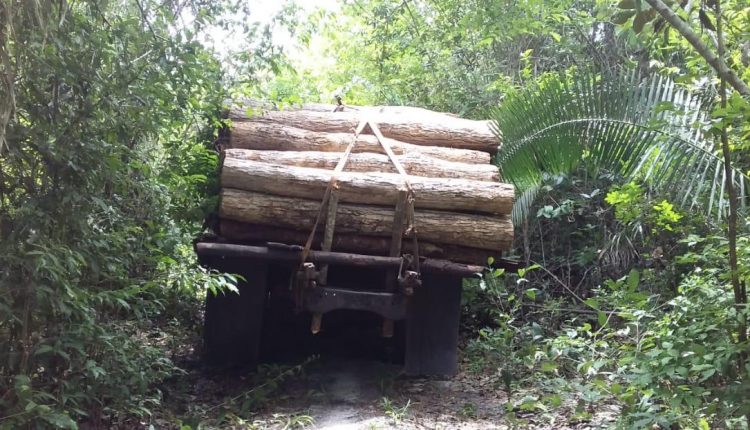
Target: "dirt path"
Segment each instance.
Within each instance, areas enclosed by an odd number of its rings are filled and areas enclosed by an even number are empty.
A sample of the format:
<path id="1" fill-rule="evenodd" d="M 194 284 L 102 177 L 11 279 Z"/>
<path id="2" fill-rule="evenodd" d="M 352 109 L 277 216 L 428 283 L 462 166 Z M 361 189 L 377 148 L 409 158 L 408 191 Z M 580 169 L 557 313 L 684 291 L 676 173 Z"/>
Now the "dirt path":
<path id="1" fill-rule="evenodd" d="M 313 429 L 402 429 L 406 428 L 483 429 L 508 428 L 493 423 L 501 420 L 505 396 L 480 392 L 467 386 L 459 377 L 447 380 L 405 379 L 400 374 L 401 366 L 384 364 L 376 361 L 332 359 L 311 366 L 305 377 L 286 383 L 283 390 L 286 399 L 277 403 L 273 411 L 265 415 L 266 421 L 274 414 L 298 414 L 302 411 L 314 419 Z"/>
<path id="2" fill-rule="evenodd" d="M 498 378 L 491 375 L 462 372 L 450 379 L 416 379 L 404 377 L 401 373 L 402 366 L 375 360 L 349 357 L 324 356 L 313 360 L 293 371 L 287 366 L 274 365 L 262 367 L 260 372 L 221 372 L 204 368 L 196 359 L 193 367 L 186 366 L 187 372 L 164 385 L 165 407 L 151 423 L 156 428 L 196 429 L 200 428 L 255 429 L 293 429 L 297 428 L 338 430 L 433 429 L 482 430 L 489 429 L 605 429 L 613 427 L 619 410 L 610 404 L 587 405 L 587 419 L 579 419 L 580 400 L 573 394 L 563 395 L 563 403 L 553 408 L 538 407 L 524 408 L 522 404 L 527 398 L 542 398 L 544 390 L 549 394 L 549 387 L 531 386 L 527 390 L 514 393 L 510 402 Z"/>
<path id="3" fill-rule="evenodd" d="M 387 365 L 377 361 L 328 359 L 312 365 L 304 377 L 288 382 L 283 388 L 284 399 L 275 402 L 273 408 L 259 417 L 262 422 L 271 423 L 274 415 L 298 416 L 303 415 L 313 419 L 308 428 L 336 430 L 383 429 L 459 429 L 463 430 L 527 428 L 532 429 L 590 429 L 611 428 L 617 411 L 610 406 L 602 405 L 587 422 L 571 422 L 573 404 L 563 405 L 554 413 L 540 411 L 530 412 L 514 411 L 511 415 L 507 411 L 507 397 L 502 390 L 495 389 L 490 378 L 462 373 L 450 379 L 407 379 L 400 375 L 401 366 Z M 284 428 L 287 422 L 278 422 L 269 428 Z"/>

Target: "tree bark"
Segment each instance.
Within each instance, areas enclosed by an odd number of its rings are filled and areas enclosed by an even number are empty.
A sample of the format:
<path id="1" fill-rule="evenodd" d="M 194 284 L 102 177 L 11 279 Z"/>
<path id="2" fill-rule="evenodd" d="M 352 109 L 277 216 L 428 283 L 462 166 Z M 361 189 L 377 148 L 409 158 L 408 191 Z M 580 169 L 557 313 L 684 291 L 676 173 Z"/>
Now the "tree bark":
<path id="1" fill-rule="evenodd" d="M 747 342 L 747 323 L 745 311 L 747 302 L 747 294 L 743 285 L 740 281 L 739 275 L 737 251 L 737 231 L 738 209 L 737 195 L 734 184 L 734 174 L 731 162 L 731 152 L 726 123 L 722 123 L 721 134 L 721 146 L 724 163 L 725 187 L 728 195 L 729 207 L 727 233 L 729 252 L 730 280 L 733 289 L 735 304 L 742 311 L 738 313 L 738 344 L 744 347 Z M 725 50 L 723 32 L 723 22 L 721 12 L 721 0 L 716 0 L 715 6 L 718 48 L 719 56 L 722 60 L 725 56 Z M 721 108 L 726 110 L 727 102 L 727 79 L 721 75 L 720 88 Z M 738 366 L 740 373 L 745 370 L 747 359 L 747 351 L 743 348 L 738 356 Z M 746 416 L 746 420 L 750 425 L 750 412 Z"/>
<path id="2" fill-rule="evenodd" d="M 415 214 L 415 225 L 419 239 L 429 242 L 450 244 L 494 251 L 500 251 L 510 248 L 513 237 L 513 227 L 509 216 L 486 216 L 427 210 L 417 210 Z M 320 208 L 319 202 L 297 198 L 275 196 L 261 193 L 226 188 L 222 190 L 219 211 L 220 218 L 268 226 L 273 226 L 307 231 L 311 230 Z M 390 237 L 392 233 L 394 209 L 371 206 L 339 203 L 336 218 L 336 234 L 355 234 L 371 236 Z"/>
<path id="3" fill-rule="evenodd" d="M 418 107 L 404 106 L 368 106 L 346 105 L 340 106 L 332 104 L 316 103 L 308 103 L 288 105 L 280 107 L 272 103 L 248 98 L 237 100 L 227 100 L 225 103 L 231 107 L 224 112 L 225 117 L 233 119 L 243 120 L 257 116 L 262 115 L 264 111 L 293 110 L 291 111 L 302 110 L 321 112 L 333 112 L 339 109 L 345 112 L 365 112 L 377 114 L 382 113 L 399 115 L 406 114 L 423 114 L 442 115 L 460 119 L 458 115 L 451 113 L 437 112 Z"/>
<path id="4" fill-rule="evenodd" d="M 318 200 L 322 199 L 329 184 L 332 175 L 331 171 L 306 167 L 284 166 L 225 157 L 221 174 L 222 187 L 232 188 L 290 197 L 296 197 Z M 419 209 L 436 209 L 452 211 L 497 214 L 507 214 L 511 212 L 514 200 L 514 190 L 512 185 L 508 184 L 457 179 L 444 179 L 407 176 L 415 195 L 415 207 Z M 340 172 L 337 177 L 338 197 L 341 202 L 378 205 L 394 207 L 398 199 L 399 190 L 405 189 L 404 180 L 399 174 Z"/>
<path id="5" fill-rule="evenodd" d="M 219 222 L 219 235 L 223 238 L 234 242 L 257 243 L 265 244 L 271 242 L 278 242 L 290 245 L 304 246 L 308 238 L 309 232 L 278 227 L 244 223 L 222 218 Z M 423 257 L 444 259 L 462 263 L 486 265 L 489 257 L 493 256 L 497 262 L 500 258 L 500 253 L 480 249 L 444 244 L 431 243 L 419 240 L 419 255 Z M 331 251 L 356 253 L 388 256 L 390 252 L 391 239 L 387 237 L 368 236 L 335 233 L 333 239 Z M 402 250 L 406 253 L 414 254 L 413 241 L 404 239 Z M 320 244 L 323 236 L 322 232 L 318 231 L 312 249 L 320 249 Z"/>
<path id="6" fill-rule="evenodd" d="M 377 123 L 384 136 L 394 139 L 418 145 L 449 147 L 483 151 L 493 154 L 497 152 L 500 142 L 490 126 L 490 122 L 464 119 L 422 110 L 406 113 L 381 113 L 368 110 L 364 112 L 321 112 L 298 110 L 294 111 L 268 111 L 252 119 L 253 122 L 270 122 L 318 132 L 333 132 L 353 134 L 361 119 L 369 119 Z M 238 122 L 243 122 L 243 118 L 230 118 Z"/>
<path id="7" fill-rule="evenodd" d="M 235 148 L 262 150 L 301 151 L 315 151 L 343 153 L 353 138 L 353 132 L 345 133 L 323 132 L 313 131 L 271 122 L 239 121 L 234 123 L 230 133 L 229 146 Z M 418 153 L 448 161 L 476 164 L 489 164 L 491 158 L 490 154 L 480 151 L 441 147 L 437 146 L 423 146 L 410 144 L 391 139 L 386 140 L 396 155 Z M 386 154 L 373 135 L 360 135 L 352 151 L 355 153 L 368 152 Z"/>
<path id="8" fill-rule="evenodd" d="M 707 46 L 701 41 L 700 36 L 696 34 L 688 23 L 684 21 L 666 4 L 661 0 L 646 0 L 646 2 L 683 36 L 709 64 L 717 73 L 720 77 L 726 80 L 736 91 L 745 96 L 750 96 L 750 88 L 726 63 L 723 58 L 717 55 Z"/>
<path id="9" fill-rule="evenodd" d="M 425 177 L 464 179 L 489 182 L 500 182 L 499 168 L 491 164 L 470 164 L 445 161 L 418 153 L 408 153 L 396 157 L 409 175 Z M 329 170 L 333 170 L 343 153 L 308 151 L 270 151 L 239 149 L 226 149 L 224 153 L 224 157 L 290 166 L 318 168 Z M 343 171 L 356 172 L 371 172 L 398 173 L 386 155 L 372 153 L 353 153 L 348 158 Z"/>

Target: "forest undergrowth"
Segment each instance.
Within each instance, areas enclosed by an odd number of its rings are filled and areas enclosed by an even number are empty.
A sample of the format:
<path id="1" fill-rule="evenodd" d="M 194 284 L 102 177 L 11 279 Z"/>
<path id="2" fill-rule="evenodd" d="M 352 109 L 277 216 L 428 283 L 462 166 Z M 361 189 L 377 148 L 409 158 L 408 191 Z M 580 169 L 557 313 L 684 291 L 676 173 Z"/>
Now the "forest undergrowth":
<path id="1" fill-rule="evenodd" d="M 510 256 L 523 263 L 518 271 L 502 270 L 489 260 L 486 272 L 464 282 L 461 374 L 451 381 L 403 381 L 391 367 L 377 370 L 372 392 L 358 404 L 372 415 L 374 428 L 442 427 L 575 428 L 743 429 L 750 423 L 750 378 L 746 283 L 750 275 L 750 238 L 747 221 L 750 121 L 750 6 L 743 0 L 679 2 L 655 0 L 528 1 L 394 0 L 339 1 L 333 9 L 286 2 L 271 13 L 250 2 L 130 0 L 38 1 L 0 0 L 0 428 L 311 428 L 317 420 L 305 402 L 327 403 L 323 358 L 303 357 L 291 364 L 264 365 L 258 372 L 223 373 L 204 368 L 201 359 L 202 307 L 206 294 L 233 294 L 238 277 L 200 267 L 192 243 L 211 222 L 217 202 L 219 154 L 215 146 L 227 98 L 253 97 L 283 106 L 305 102 L 330 102 L 338 95 L 351 105 L 411 105 L 492 121 L 503 143 L 494 161 L 505 179 L 516 186 L 516 240 Z M 441 393 L 445 404 L 428 402 L 427 393 Z M 254 24 L 259 13 L 269 19 Z"/>

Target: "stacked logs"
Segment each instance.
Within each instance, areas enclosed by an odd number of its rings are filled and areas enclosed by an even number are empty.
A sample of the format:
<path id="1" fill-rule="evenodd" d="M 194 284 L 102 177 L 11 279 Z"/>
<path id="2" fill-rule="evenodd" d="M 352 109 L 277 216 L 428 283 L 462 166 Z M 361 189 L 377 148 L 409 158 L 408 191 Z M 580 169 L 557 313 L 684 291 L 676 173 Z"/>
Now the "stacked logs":
<path id="1" fill-rule="evenodd" d="M 222 187 L 219 211 L 219 235 L 230 241 L 252 243 L 277 242 L 303 246 L 314 225 L 334 169 L 355 136 L 355 130 L 363 118 L 376 124 L 385 142 L 408 175 L 408 181 L 414 193 L 414 218 L 420 255 L 468 263 L 486 263 L 488 256 L 497 256 L 512 244 L 513 230 L 510 215 L 514 197 L 513 186 L 501 182 L 497 168 L 490 164 L 490 157 L 497 150 L 499 143 L 488 122 L 463 119 L 452 115 L 409 107 L 347 108 L 339 112 L 318 105 L 314 108 L 259 112 L 249 116 L 241 108 L 228 111 L 232 125 L 223 154 L 221 178 Z M 332 251 L 387 255 L 391 247 L 395 207 L 405 188 L 404 180 L 369 127 L 358 136 L 342 172 L 337 175 L 337 205 Z M 313 248 L 319 250 L 325 223 L 321 222 Z M 413 252 L 414 241 L 403 240 L 403 252 Z"/>

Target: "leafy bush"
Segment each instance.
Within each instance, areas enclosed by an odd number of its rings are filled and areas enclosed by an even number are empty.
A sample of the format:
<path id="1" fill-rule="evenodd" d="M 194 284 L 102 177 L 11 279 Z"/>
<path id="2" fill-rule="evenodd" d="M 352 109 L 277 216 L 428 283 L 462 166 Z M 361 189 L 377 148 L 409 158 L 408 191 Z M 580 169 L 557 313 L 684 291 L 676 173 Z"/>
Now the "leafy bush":
<path id="1" fill-rule="evenodd" d="M 104 426 L 147 414 L 161 399 L 155 384 L 178 370 L 168 357 L 161 331 L 152 324 L 175 319 L 195 320 L 199 294 L 233 284 L 233 278 L 199 270 L 189 242 L 200 228 L 214 183 L 218 159 L 211 145 L 224 95 L 221 71 L 217 61 L 196 40 L 192 29 L 175 27 L 176 12 L 167 5 L 147 2 L 152 12 L 144 16 L 137 2 L 62 2 L 41 1 L 12 3 L 13 13 L 3 17 L 7 35 L 1 41 L 3 73 L 14 73 L 14 86 L 0 88 L 1 109 L 13 113 L 2 131 L 5 143 L 0 148 L 0 394 L 0 428 L 39 427 L 76 428 L 76 422 L 87 421 Z M 199 26 L 213 10 L 205 7 L 194 25 Z"/>

